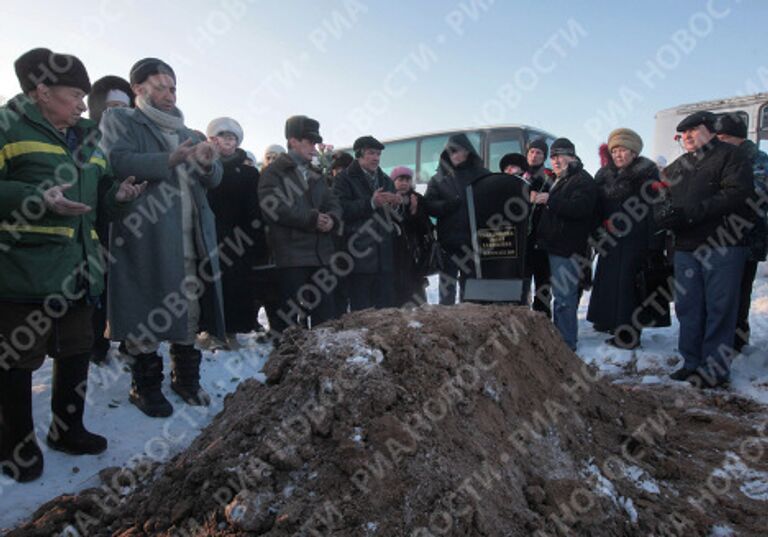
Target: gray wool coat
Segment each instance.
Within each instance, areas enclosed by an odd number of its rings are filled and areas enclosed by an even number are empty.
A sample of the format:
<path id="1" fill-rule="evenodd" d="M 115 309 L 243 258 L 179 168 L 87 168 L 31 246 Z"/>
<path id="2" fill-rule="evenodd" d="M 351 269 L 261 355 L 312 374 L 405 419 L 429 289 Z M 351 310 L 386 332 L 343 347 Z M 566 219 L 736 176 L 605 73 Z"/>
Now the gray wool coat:
<path id="1" fill-rule="evenodd" d="M 307 182 L 302 178 L 297 166 L 290 156 L 284 153 L 265 169 L 261 178 L 258 190 L 262 215 L 267 224 L 267 238 L 270 250 L 278 267 L 311 267 L 328 266 L 335 251 L 334 234 L 338 231 L 341 221 L 342 210 L 338 199 L 320 174 L 310 170 Z M 334 227 L 331 233 L 322 233 L 315 229 L 320 211 L 328 214 L 334 219 Z"/>
<path id="2" fill-rule="evenodd" d="M 108 277 L 108 313 L 111 340 L 154 338 L 158 341 L 178 341 L 188 338 L 188 319 L 185 306 L 183 282 L 185 278 L 182 232 L 182 207 L 179 182 L 186 177 L 190 188 L 193 207 L 199 283 L 191 292 L 199 297 L 205 287 L 205 300 L 200 302 L 207 329 L 220 337 L 224 331 L 224 319 L 215 220 L 206 196 L 207 190 L 216 187 L 221 181 L 223 167 L 217 160 L 208 174 L 185 163 L 172 169 L 167 166 L 171 150 L 159 128 L 139 109 L 115 108 L 105 112 L 100 127 L 103 133 L 102 145 L 116 176 L 122 179 L 134 175 L 137 183 L 148 181 L 148 189 L 134 202 L 131 213 L 112 223 L 110 230 L 110 262 Z M 180 145 L 186 140 L 202 141 L 199 135 L 184 127 L 178 131 Z"/>

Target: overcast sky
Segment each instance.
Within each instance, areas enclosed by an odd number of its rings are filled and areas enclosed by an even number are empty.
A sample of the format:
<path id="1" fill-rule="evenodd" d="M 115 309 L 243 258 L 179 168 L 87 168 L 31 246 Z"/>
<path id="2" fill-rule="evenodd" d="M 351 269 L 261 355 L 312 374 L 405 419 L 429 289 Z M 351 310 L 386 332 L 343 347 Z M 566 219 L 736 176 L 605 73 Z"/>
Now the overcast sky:
<path id="1" fill-rule="evenodd" d="M 327 142 L 348 146 L 358 135 L 371 134 L 381 139 L 441 129 L 516 123 L 529 124 L 572 139 L 591 173 L 597 168 L 597 147 L 612 129 L 623 125 L 639 131 L 652 158 L 654 114 L 661 109 L 689 102 L 768 89 L 759 75 L 768 63 L 764 29 L 768 16 L 768 2 L 757 0 L 636 1 L 628 2 L 541 0 L 533 2 L 480 0 L 399 2 L 362 0 L 260 2 L 244 0 L 186 1 L 107 0 L 64 4 L 37 0 L 4 0 L 0 38 L 0 97 L 9 98 L 20 91 L 13 69 L 13 60 L 31 47 L 44 46 L 81 57 L 93 80 L 111 73 L 127 78 L 132 63 L 148 55 L 162 58 L 174 67 L 178 81 L 178 103 L 191 127 L 204 130 L 211 118 L 227 115 L 238 119 L 245 129 L 244 147 L 260 156 L 268 143 L 283 143 L 284 118 L 299 113 L 317 118 Z"/>

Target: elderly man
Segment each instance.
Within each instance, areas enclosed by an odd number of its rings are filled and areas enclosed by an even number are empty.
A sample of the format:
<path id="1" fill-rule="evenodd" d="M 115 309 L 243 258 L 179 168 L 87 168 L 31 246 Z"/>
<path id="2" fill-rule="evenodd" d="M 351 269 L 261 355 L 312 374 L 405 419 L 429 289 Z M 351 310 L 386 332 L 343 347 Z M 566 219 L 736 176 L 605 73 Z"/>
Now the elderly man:
<path id="1" fill-rule="evenodd" d="M 577 158 L 574 144 L 566 138 L 559 138 L 551 145 L 551 159 L 556 178 L 549 192 L 538 192 L 532 199 L 533 204 L 542 206 L 542 215 L 537 227 L 537 245 L 549 255 L 552 291 L 554 299 L 553 310 L 553 321 L 569 348 L 576 351 L 578 338 L 577 317 L 579 297 L 579 283 L 588 248 L 588 238 L 595 228 L 598 193 L 597 185 L 591 175 L 584 170 L 581 161 Z"/>
<path id="2" fill-rule="evenodd" d="M 393 243 L 396 227 L 386 223 L 394 218 L 391 209 L 402 203 L 402 198 L 396 194 L 393 181 L 380 169 L 379 164 L 384 145 L 371 136 L 364 136 L 354 141 L 355 160 L 334 179 L 334 190 L 342 206 L 345 225 L 344 239 L 350 254 L 354 260 L 354 266 L 347 280 L 351 311 L 355 311 L 373 307 L 378 308 L 394 306 Z"/>
<path id="3" fill-rule="evenodd" d="M 667 216 L 659 223 L 673 231 L 675 236 L 674 272 L 677 291 L 675 309 L 680 323 L 679 348 L 684 360 L 684 365 L 670 376 L 675 380 L 687 380 L 697 386 L 713 387 L 726 386 L 729 381 L 729 360 L 732 354 L 739 302 L 739 292 L 744 266 L 748 256 L 744 230 L 749 227 L 750 214 L 745 200 L 754 193 L 752 169 L 746 157 L 735 146 L 719 141 L 715 134 L 716 116 L 709 112 L 697 112 L 686 117 L 677 126 L 686 152 L 664 170 L 664 177 L 670 185 L 668 197 L 671 208 Z"/>
<path id="4" fill-rule="evenodd" d="M 341 207 L 320 173 L 311 167 L 311 160 L 317 153 L 315 146 L 322 141 L 319 131 L 319 121 L 301 115 L 288 118 L 285 125 L 288 152 L 281 154 L 264 170 L 258 189 L 263 218 L 267 224 L 267 240 L 279 271 L 281 303 L 272 329 L 280 335 L 287 327 L 304 321 L 310 315 L 312 327 L 334 317 L 333 293 L 337 279 L 330 271 L 331 257 L 335 251 L 332 232 L 338 230 L 341 222 Z"/>
<path id="5" fill-rule="evenodd" d="M 102 453 L 107 447 L 107 439 L 86 430 L 83 421 L 90 350 L 94 340 L 91 324 L 92 309 L 103 289 L 103 262 L 95 229 L 96 213 L 105 209 L 110 214 L 138 196 L 147 185 L 134 185 L 132 176 L 118 186 L 113 183 L 106 160 L 98 148 L 100 135 L 95 123 L 80 117 L 85 110 L 84 99 L 91 89 L 87 71 L 78 58 L 40 48 L 29 51 L 16 60 L 15 69 L 23 92 L 0 109 L 0 147 L 0 323 L 0 465 L 3 473 L 22 483 L 41 476 L 44 457 L 37 443 L 32 416 L 32 372 L 41 366 L 46 354 L 54 358 L 51 406 L 53 419 L 46 441 L 51 449 L 77 455 Z"/>
<path id="6" fill-rule="evenodd" d="M 102 120 L 105 150 L 118 177 L 133 175 L 149 183 L 147 192 L 130 215 L 113 224 L 110 239 L 110 252 L 115 260 L 108 283 L 111 339 L 125 341 L 128 354 L 132 357 L 132 385 L 129 400 L 148 416 L 167 417 L 174 409 L 162 393 L 163 363 L 157 351 L 160 341 L 171 341 L 171 387 L 188 404 L 207 405 L 210 399 L 199 384 L 200 352 L 194 345 L 202 309 L 209 332 L 222 338 L 224 326 L 214 217 L 206 196 L 208 189 L 216 187 L 222 179 L 222 166 L 212 145 L 184 126 L 184 117 L 176 105 L 176 77 L 172 68 L 160 59 L 145 58 L 131 68 L 130 79 L 136 98 L 136 109 L 118 108 L 106 111 Z"/>

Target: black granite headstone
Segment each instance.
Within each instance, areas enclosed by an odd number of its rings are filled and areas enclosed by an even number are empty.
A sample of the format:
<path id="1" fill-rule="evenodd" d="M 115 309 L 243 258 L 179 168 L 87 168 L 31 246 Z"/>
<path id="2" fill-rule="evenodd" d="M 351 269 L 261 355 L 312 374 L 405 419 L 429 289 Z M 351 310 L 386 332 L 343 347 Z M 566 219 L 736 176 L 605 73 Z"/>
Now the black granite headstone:
<path id="1" fill-rule="evenodd" d="M 504 174 L 490 174 L 477 179 L 467 187 L 467 199 L 475 269 L 472 277 L 466 280 L 463 300 L 473 302 L 499 302 L 522 303 L 527 301 L 527 291 L 525 283 L 525 261 L 530 209 L 528 183 L 520 177 Z"/>

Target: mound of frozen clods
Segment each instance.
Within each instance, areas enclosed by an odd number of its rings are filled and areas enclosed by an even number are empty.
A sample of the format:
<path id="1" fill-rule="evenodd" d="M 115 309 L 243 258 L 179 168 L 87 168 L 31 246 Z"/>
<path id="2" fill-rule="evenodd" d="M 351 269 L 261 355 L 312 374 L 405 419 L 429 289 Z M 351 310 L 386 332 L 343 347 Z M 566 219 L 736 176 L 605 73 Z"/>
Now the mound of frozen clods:
<path id="1" fill-rule="evenodd" d="M 730 529 L 740 535 L 763 535 L 768 525 L 768 424 L 764 407 L 739 398 L 686 388 L 613 385 L 601 379 L 564 345 L 549 321 L 539 314 L 515 307 L 465 305 L 360 312 L 311 331 L 291 330 L 266 364 L 267 384 L 247 380 L 226 400 L 224 409 L 187 450 L 162 467 L 145 469 L 139 477 L 126 470 L 105 475 L 105 486 L 55 500 L 41 507 L 32 521 L 10 535 L 52 535 L 70 529 L 82 535 L 153 536 L 191 535 L 342 536 L 522 536 L 537 535 L 644 536 L 649 535 L 706 536 Z"/>

